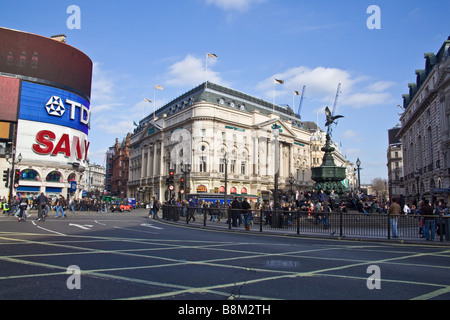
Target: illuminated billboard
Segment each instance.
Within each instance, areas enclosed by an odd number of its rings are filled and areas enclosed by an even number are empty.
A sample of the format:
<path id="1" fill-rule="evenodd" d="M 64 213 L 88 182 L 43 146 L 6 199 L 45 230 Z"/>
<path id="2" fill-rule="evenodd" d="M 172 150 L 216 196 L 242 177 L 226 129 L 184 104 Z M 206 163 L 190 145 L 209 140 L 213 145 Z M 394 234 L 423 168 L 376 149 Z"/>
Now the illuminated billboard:
<path id="1" fill-rule="evenodd" d="M 22 154 L 23 158 L 36 163 L 42 162 L 48 165 L 52 163 L 58 164 L 66 164 L 76 162 L 84 164 L 88 158 L 90 144 L 86 134 L 74 129 L 57 125 L 23 120 L 19 119 L 17 131 L 20 138 L 17 142 L 16 148 L 17 152 Z"/>
<path id="2" fill-rule="evenodd" d="M 85 54 L 79 50 L 67 44 L 45 37 L 24 32 L 4 28 L 0 28 L 0 72 L 10 74 L 36 79 L 36 82 L 42 82 L 54 84 L 72 91 L 78 92 L 85 96 L 89 99 L 91 94 L 92 72 L 93 65 L 91 59 Z"/>
<path id="3" fill-rule="evenodd" d="M 18 104 L 20 85 L 20 80 L 16 78 L 10 77 L 0 76 L 0 119 L 4 121 L 15 122 L 17 121 L 17 116 Z"/>
<path id="4" fill-rule="evenodd" d="M 72 128 L 82 132 L 88 134 L 90 122 L 90 105 L 88 101 L 81 97 L 68 91 L 29 82 L 23 81 L 20 99 L 19 119 L 52 124 Z"/>

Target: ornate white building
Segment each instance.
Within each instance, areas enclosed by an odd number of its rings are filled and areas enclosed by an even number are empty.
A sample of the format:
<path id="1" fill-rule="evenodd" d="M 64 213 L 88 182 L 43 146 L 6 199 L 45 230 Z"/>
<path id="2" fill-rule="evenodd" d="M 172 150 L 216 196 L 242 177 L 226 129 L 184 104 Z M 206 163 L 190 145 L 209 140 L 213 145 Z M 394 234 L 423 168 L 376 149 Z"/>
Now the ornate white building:
<path id="1" fill-rule="evenodd" d="M 128 189 L 128 196 L 137 198 L 142 202 L 146 202 L 153 196 L 163 201 L 167 199 L 169 170 L 174 170 L 174 194 L 178 199 L 182 177 L 186 179 L 184 191 L 190 193 L 225 193 L 225 177 L 227 184 L 227 194 L 243 194 L 250 198 L 257 198 L 261 191 L 274 190 L 274 172 L 279 167 L 278 189 L 282 191 L 295 190 L 307 190 L 312 187 L 311 172 L 312 163 L 311 152 L 311 140 L 316 132 L 322 132 L 314 122 L 303 122 L 288 106 L 282 107 L 231 89 L 208 82 L 202 84 L 174 100 L 156 111 L 156 116 L 150 115 L 142 120 L 131 137 L 130 148 L 130 163 Z M 353 166 L 338 153 L 336 164 L 344 166 Z M 279 138 L 274 135 L 273 126 L 280 126 Z M 279 165 L 275 158 L 275 147 L 279 150 Z M 352 168 L 349 175 L 355 176 Z"/>
<path id="2" fill-rule="evenodd" d="M 448 203 L 450 190 L 450 55 L 450 38 L 443 43 L 437 54 L 427 52 L 424 56 L 426 61 L 424 70 L 416 70 L 416 83 L 409 83 L 409 94 L 403 95 L 404 103 L 404 111 L 400 118 L 401 124 L 401 129 L 398 135 L 402 143 L 403 151 L 404 181 L 405 195 L 410 201 L 425 197 L 430 200 L 441 199 Z"/>

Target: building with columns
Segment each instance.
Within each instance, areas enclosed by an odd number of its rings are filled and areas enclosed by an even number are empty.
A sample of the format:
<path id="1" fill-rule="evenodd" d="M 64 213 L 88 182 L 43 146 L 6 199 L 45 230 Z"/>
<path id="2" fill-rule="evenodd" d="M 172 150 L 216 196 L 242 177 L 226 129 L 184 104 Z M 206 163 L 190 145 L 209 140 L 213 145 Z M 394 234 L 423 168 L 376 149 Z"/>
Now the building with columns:
<path id="1" fill-rule="evenodd" d="M 325 134 L 314 122 L 302 122 L 289 106 L 279 106 L 241 92 L 212 83 L 206 82 L 177 98 L 142 120 L 130 138 L 130 154 L 128 188 L 128 196 L 137 198 L 141 202 L 147 202 L 153 196 L 162 201 L 169 198 L 168 184 L 169 170 L 174 170 L 174 189 L 172 194 L 178 198 L 182 195 L 180 186 L 182 178 L 185 178 L 183 192 L 191 194 L 213 193 L 224 194 L 225 188 L 228 195 L 244 195 L 250 198 L 257 198 L 262 191 L 274 190 L 274 174 L 277 169 L 279 173 L 278 186 L 279 191 L 298 190 L 309 190 L 314 184 L 311 178 L 311 140 L 318 135 Z M 337 165 L 353 167 L 343 156 L 336 152 Z M 276 136 L 273 129 L 276 126 L 280 128 L 280 135 Z M 350 176 L 354 175 L 353 170 L 348 170 Z M 274 155 L 279 154 L 279 163 Z"/>
<path id="2" fill-rule="evenodd" d="M 402 144 L 403 152 L 404 185 L 405 197 L 412 202 L 424 197 L 430 200 L 443 200 L 448 203 L 450 199 L 450 94 L 450 37 L 443 44 L 438 53 L 428 53 L 424 54 L 425 62 L 425 69 L 416 70 L 416 82 L 408 84 L 409 94 L 403 95 L 403 107 L 404 111 L 400 118 L 401 126 L 398 136 Z"/>

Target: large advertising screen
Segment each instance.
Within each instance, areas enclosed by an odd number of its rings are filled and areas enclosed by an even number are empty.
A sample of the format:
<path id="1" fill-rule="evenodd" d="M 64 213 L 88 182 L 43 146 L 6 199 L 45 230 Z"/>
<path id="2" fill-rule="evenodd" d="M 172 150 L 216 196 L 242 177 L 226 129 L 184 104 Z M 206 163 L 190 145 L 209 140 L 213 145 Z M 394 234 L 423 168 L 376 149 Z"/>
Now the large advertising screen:
<path id="1" fill-rule="evenodd" d="M 20 83 L 20 79 L 10 77 L 0 76 L 0 120 L 12 122 L 16 122 L 17 120 L 18 101 L 19 97 Z"/>
<path id="2" fill-rule="evenodd" d="M 76 162 L 84 164 L 88 158 L 90 144 L 86 134 L 74 129 L 52 124 L 48 124 L 19 119 L 17 131 L 20 138 L 17 142 L 16 148 L 17 154 L 21 153 L 24 159 L 37 163 L 41 162 L 50 165 L 53 163 L 61 165 L 65 165 Z"/>
<path id="3" fill-rule="evenodd" d="M 81 97 L 70 92 L 56 88 L 23 81 L 20 99 L 19 119 L 47 123 L 71 128 L 82 132 L 88 134 L 90 122 L 90 105 L 88 101 Z"/>
<path id="4" fill-rule="evenodd" d="M 40 79 L 51 82 L 80 91 L 90 98 L 92 79 L 92 69 L 93 65 L 91 60 L 86 54 L 75 48 L 50 38 L 19 31 L 4 28 L 0 28 L 0 72 Z"/>

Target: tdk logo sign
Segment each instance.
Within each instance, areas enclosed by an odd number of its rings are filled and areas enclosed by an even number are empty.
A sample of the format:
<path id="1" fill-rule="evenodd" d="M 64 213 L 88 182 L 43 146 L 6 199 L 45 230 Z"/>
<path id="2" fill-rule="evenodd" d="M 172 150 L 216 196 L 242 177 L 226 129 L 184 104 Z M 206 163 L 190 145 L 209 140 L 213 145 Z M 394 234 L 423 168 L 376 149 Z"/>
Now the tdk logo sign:
<path id="1" fill-rule="evenodd" d="M 91 116 L 90 105 L 89 99 L 69 91 L 57 88 L 29 82 L 23 80 L 20 100 L 19 119 L 24 120 L 52 124 L 77 130 L 87 134 L 89 133 Z"/>
<path id="2" fill-rule="evenodd" d="M 67 99 L 65 100 L 66 105 L 70 106 L 70 120 L 75 120 L 76 111 L 79 109 L 79 115 L 80 115 L 79 119 L 80 123 L 85 125 L 89 125 L 90 115 L 90 110 L 85 106 L 80 103 Z M 48 115 L 57 117 L 61 117 L 66 113 L 66 108 L 61 98 L 57 96 L 52 96 L 48 101 L 45 107 Z"/>
<path id="3" fill-rule="evenodd" d="M 49 100 L 46 105 L 46 109 L 48 114 L 53 116 L 62 117 L 65 112 L 65 107 L 63 103 L 61 98 L 56 96 L 52 96 Z"/>

